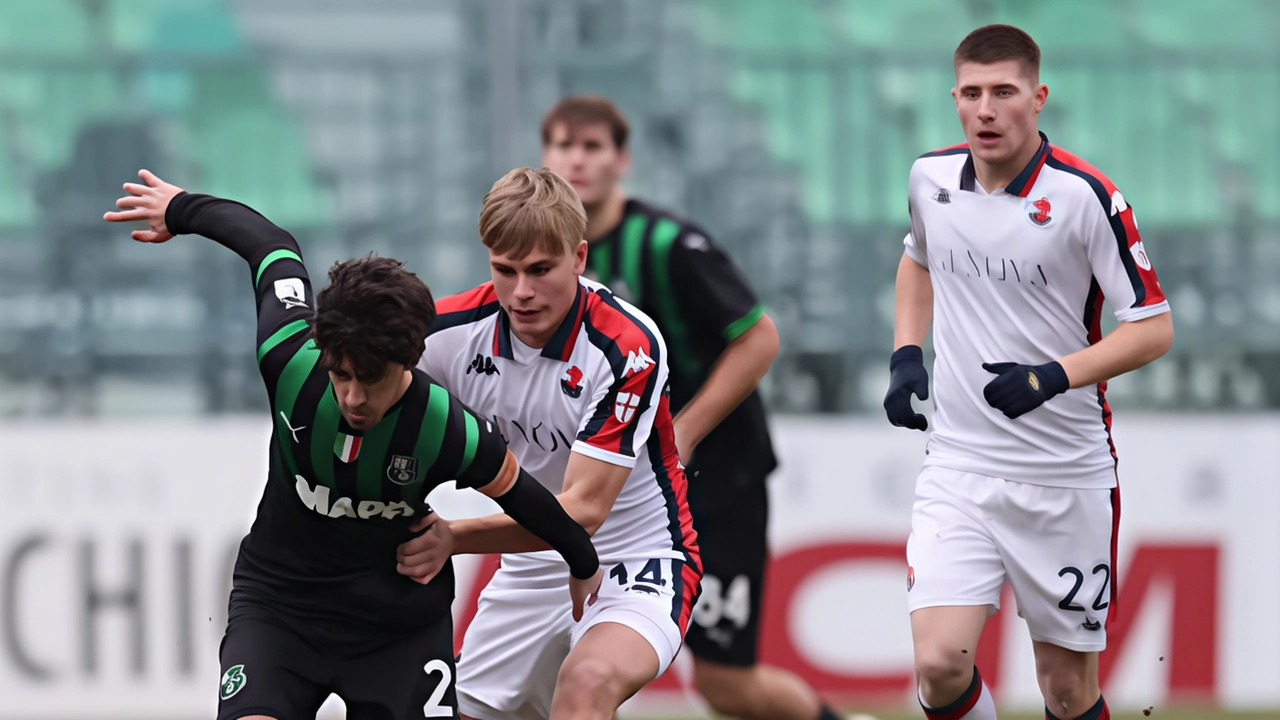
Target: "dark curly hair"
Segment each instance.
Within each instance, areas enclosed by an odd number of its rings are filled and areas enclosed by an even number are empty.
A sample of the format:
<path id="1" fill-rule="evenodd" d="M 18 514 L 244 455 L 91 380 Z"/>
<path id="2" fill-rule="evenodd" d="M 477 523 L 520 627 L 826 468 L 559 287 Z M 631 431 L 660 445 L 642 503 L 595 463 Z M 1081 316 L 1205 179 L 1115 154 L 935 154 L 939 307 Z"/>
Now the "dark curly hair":
<path id="1" fill-rule="evenodd" d="M 376 257 L 372 253 L 361 258 L 335 263 L 328 272 L 329 284 L 316 295 L 316 314 L 309 320 L 313 340 L 320 351 L 319 364 L 330 371 L 341 366 L 344 360 L 350 360 L 356 378 L 362 382 L 375 382 L 384 376 L 388 361 L 411 367 L 416 365 L 422 353 L 426 334 L 436 315 L 433 298 L 429 289 L 416 275 L 403 269 L 403 263 L 392 258 Z"/>

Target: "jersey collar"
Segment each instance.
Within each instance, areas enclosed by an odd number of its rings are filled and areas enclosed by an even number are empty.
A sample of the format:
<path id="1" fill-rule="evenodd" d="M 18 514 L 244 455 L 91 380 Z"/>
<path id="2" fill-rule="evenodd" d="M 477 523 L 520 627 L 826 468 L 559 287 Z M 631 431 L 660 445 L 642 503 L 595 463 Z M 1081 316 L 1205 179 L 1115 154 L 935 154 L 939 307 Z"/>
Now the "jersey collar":
<path id="1" fill-rule="evenodd" d="M 542 357 L 563 361 L 568 361 L 574 349 L 585 310 L 587 291 L 579 281 L 575 298 L 568 312 L 555 332 L 540 353 Z M 509 317 L 504 309 L 500 309 L 495 327 L 492 354 L 502 358 L 514 360 L 510 322 Z"/>
<path id="2" fill-rule="evenodd" d="M 1004 188 L 1005 193 L 1019 197 L 1026 197 L 1034 185 L 1043 166 L 1050 154 L 1051 148 L 1048 138 L 1043 132 L 1038 132 L 1042 142 L 1037 152 L 1029 162 L 1008 186 Z M 959 189 L 976 193 L 977 185 L 973 156 L 970 152 L 962 168 Z"/>

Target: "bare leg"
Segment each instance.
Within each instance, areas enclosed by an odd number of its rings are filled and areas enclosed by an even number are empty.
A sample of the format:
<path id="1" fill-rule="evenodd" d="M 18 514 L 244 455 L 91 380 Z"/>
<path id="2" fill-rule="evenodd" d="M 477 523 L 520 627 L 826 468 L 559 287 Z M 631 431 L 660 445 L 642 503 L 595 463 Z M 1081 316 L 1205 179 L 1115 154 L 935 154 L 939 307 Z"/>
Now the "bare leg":
<path id="1" fill-rule="evenodd" d="M 921 608 L 911 613 L 911 621 L 916 673 L 924 703 L 931 707 L 944 707 L 958 699 L 968 688 L 972 681 L 976 647 L 989 613 L 989 605 Z"/>
<path id="2" fill-rule="evenodd" d="M 658 656 L 649 642 L 631 628 L 612 622 L 604 622 L 588 629 L 570 652 L 560 669 L 552 702 L 550 716 L 552 720 L 610 720 L 619 706 L 657 676 L 659 665 Z"/>
<path id="3" fill-rule="evenodd" d="M 1078 652 L 1036 640 L 1033 644 L 1039 685 L 1047 708 L 1056 716 L 1065 720 L 1074 719 L 1090 710 L 1098 701 L 1101 695 L 1098 680 L 1098 652 Z"/>
<path id="4" fill-rule="evenodd" d="M 758 664 L 750 667 L 731 666 L 694 657 L 694 679 L 697 690 L 717 713 L 747 720 L 816 720 L 823 705 L 812 689 L 796 675 L 780 668 Z"/>

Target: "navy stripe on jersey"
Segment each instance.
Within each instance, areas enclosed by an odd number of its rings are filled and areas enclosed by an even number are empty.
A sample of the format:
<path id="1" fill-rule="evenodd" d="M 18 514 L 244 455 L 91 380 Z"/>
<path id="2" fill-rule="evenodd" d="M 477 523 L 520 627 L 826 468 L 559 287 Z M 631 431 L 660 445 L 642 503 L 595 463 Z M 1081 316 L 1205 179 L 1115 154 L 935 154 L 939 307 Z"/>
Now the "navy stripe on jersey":
<path id="1" fill-rule="evenodd" d="M 475 322 L 494 314 L 500 310 L 500 305 L 496 300 L 475 307 L 457 311 L 445 313 L 438 315 L 429 330 L 428 335 L 447 329 Z"/>
<path id="2" fill-rule="evenodd" d="M 594 327 L 589 321 L 589 312 L 582 321 L 589 341 L 606 356 L 615 378 L 621 377 L 625 367 L 626 358 L 622 355 L 615 340 Z M 620 384 L 615 381 L 610 386 L 609 390 L 596 407 L 595 413 L 578 436 L 579 440 L 596 436 L 613 414 Z"/>
<path id="3" fill-rule="evenodd" d="M 649 354 L 655 365 L 659 366 L 665 361 L 661 354 L 661 346 L 657 338 L 647 325 L 625 310 L 610 292 L 601 292 L 597 294 L 604 303 L 629 319 L 644 333 L 649 345 Z M 650 372 L 641 399 L 641 403 L 634 409 L 637 417 L 654 405 L 654 399 L 664 389 L 655 387 L 658 377 L 658 372 Z M 622 434 L 620 447 L 622 452 L 629 456 L 634 456 L 634 436 L 637 423 L 628 423 Z M 624 383 L 620 381 L 616 383 L 620 388 Z"/>
<path id="4" fill-rule="evenodd" d="M 681 523 L 679 502 L 668 470 L 663 461 L 664 452 L 658 427 L 653 429 L 647 442 L 647 448 L 651 464 L 664 501 L 668 518 L 668 529 L 674 549 L 682 553 L 684 560 L 692 566 L 701 568 L 691 556 L 689 548 L 685 545 Z M 677 602 L 680 594 L 677 590 Z"/>
<path id="5" fill-rule="evenodd" d="M 1012 182 L 1005 188 L 1006 193 L 1021 197 L 1025 197 L 1035 182 L 1050 152 L 1050 146 L 1047 136 L 1041 131 L 1041 144 L 1035 155 Z"/>
<path id="6" fill-rule="evenodd" d="M 1112 203 L 1110 195 L 1101 179 L 1086 171 L 1072 166 L 1056 158 L 1050 153 L 1045 163 L 1055 169 L 1075 175 L 1085 180 L 1096 195 L 1116 237 L 1119 255 L 1135 294 L 1135 301 L 1131 307 L 1140 307 L 1146 299 L 1147 291 L 1129 248 L 1131 243 L 1121 213 L 1111 213 Z"/>
<path id="7" fill-rule="evenodd" d="M 960 144 L 951 146 L 922 154 L 920 158 L 945 156 L 952 155 L 967 154 L 971 152 L 966 142 Z"/>
<path id="8" fill-rule="evenodd" d="M 514 359 L 513 349 L 511 339 L 511 330 L 509 317 L 505 311 L 499 311 L 497 319 L 495 323 L 494 340 L 491 352 L 494 356 L 506 359 Z"/>
<path id="9" fill-rule="evenodd" d="M 548 358 L 567 362 L 572 354 L 578 334 L 578 329 L 585 311 L 587 290 L 579 282 L 577 294 L 573 305 L 553 335 L 541 351 L 541 356 Z"/>

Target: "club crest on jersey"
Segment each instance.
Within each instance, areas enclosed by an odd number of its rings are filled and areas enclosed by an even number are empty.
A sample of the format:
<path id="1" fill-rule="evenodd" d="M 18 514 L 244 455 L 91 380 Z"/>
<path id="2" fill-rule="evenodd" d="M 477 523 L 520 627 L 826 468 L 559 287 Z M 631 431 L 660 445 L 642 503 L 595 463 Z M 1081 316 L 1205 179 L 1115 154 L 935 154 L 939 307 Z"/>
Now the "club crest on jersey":
<path id="1" fill-rule="evenodd" d="M 1032 223 L 1041 227 L 1047 226 L 1053 219 L 1050 214 L 1051 210 L 1051 203 L 1047 198 L 1043 197 L 1035 200 L 1028 199 L 1024 204 L 1024 209 Z"/>
<path id="2" fill-rule="evenodd" d="M 615 405 L 615 417 L 617 421 L 624 424 L 629 422 L 632 418 L 640 400 L 640 393 L 633 394 L 619 391 Z"/>
<path id="3" fill-rule="evenodd" d="M 414 481 L 417 475 L 417 459 L 413 457 L 398 455 L 393 455 L 390 464 L 387 469 L 386 473 L 389 480 L 398 485 L 406 485 Z"/>
<path id="4" fill-rule="evenodd" d="M 568 396 L 575 399 L 580 397 L 582 389 L 580 382 L 583 376 L 582 370 L 576 366 L 570 366 L 563 374 L 560 381 L 562 391 Z"/>
<path id="5" fill-rule="evenodd" d="M 629 351 L 624 372 L 624 377 L 636 373 L 642 372 L 656 362 L 646 354 L 643 349 L 633 351 Z"/>
<path id="6" fill-rule="evenodd" d="M 951 197 L 949 191 L 943 187 L 937 191 L 931 198 L 940 204 L 949 204 L 951 201 Z"/>
<path id="7" fill-rule="evenodd" d="M 229 667 L 222 677 L 220 689 L 220 699 L 227 700 L 234 696 L 244 687 L 247 682 L 247 676 L 244 672 L 244 666 L 242 663 Z"/>

